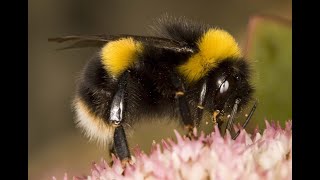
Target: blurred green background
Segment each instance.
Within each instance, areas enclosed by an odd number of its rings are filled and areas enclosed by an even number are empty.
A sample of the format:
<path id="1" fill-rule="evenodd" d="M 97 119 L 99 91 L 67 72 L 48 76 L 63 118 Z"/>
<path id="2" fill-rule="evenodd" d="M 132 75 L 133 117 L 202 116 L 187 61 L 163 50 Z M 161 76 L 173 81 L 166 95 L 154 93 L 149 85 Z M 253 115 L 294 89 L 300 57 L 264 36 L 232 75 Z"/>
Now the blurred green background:
<path id="1" fill-rule="evenodd" d="M 91 173 L 89 167 L 93 161 L 99 161 L 102 157 L 107 158 L 106 151 L 89 142 L 74 125 L 72 112 L 70 108 L 75 86 L 75 79 L 85 63 L 93 54 L 97 50 L 92 48 L 63 51 L 54 51 L 59 45 L 47 42 L 47 38 L 66 35 L 79 34 L 96 34 L 100 33 L 113 34 L 131 34 L 148 35 L 148 27 L 154 19 L 166 12 L 173 15 L 186 17 L 223 28 L 231 33 L 240 43 L 249 59 L 253 62 L 255 73 L 253 81 L 257 88 L 256 96 L 259 101 L 259 106 L 250 127 L 254 127 L 257 124 L 263 125 L 263 119 L 284 121 L 292 118 L 291 103 L 292 85 L 292 56 L 291 24 L 271 20 L 257 18 L 252 21 L 252 17 L 261 14 L 270 14 L 291 20 L 291 1 L 283 0 L 266 0 L 194 1 L 149 1 L 145 0 L 131 1 L 120 0 L 116 1 L 56 0 L 29 0 L 28 54 L 29 58 L 28 65 L 28 99 L 28 117 L 29 121 L 28 130 L 28 163 L 29 179 L 50 179 L 53 175 L 61 179 L 65 172 L 71 175 L 79 175 Z M 172 128 L 178 128 L 175 123 L 168 124 L 155 123 L 147 125 L 141 124 L 128 139 L 132 148 L 137 144 L 144 150 L 148 152 L 153 139 L 158 142 L 161 138 L 174 136 Z"/>

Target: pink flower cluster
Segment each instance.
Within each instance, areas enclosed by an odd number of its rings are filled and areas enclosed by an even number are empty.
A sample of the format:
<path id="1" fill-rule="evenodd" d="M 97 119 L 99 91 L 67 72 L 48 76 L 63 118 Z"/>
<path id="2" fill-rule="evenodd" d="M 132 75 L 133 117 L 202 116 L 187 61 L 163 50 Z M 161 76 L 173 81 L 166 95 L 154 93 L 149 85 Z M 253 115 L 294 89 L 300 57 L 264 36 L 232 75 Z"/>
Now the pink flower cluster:
<path id="1" fill-rule="evenodd" d="M 262 135 L 256 130 L 251 136 L 243 129 L 236 140 L 233 141 L 229 133 L 223 138 L 216 127 L 214 132 L 206 136 L 202 133 L 195 141 L 181 136 L 176 130 L 177 143 L 170 139 L 166 141 L 162 140 L 161 145 L 154 143 L 149 156 L 137 148 L 134 149 L 133 165 L 123 169 L 119 160 L 113 157 L 114 163 L 111 168 L 103 159 L 100 163 L 93 165 L 92 174 L 86 177 L 74 177 L 73 180 L 80 180 L 84 179 L 93 180 L 141 180 L 145 179 L 150 180 L 156 179 L 175 180 L 215 179 L 220 180 L 236 180 L 277 179 L 292 179 L 292 121 L 286 122 L 286 126 L 283 130 L 279 124 L 266 122 L 266 128 Z M 68 179 L 66 174 L 64 180 Z"/>

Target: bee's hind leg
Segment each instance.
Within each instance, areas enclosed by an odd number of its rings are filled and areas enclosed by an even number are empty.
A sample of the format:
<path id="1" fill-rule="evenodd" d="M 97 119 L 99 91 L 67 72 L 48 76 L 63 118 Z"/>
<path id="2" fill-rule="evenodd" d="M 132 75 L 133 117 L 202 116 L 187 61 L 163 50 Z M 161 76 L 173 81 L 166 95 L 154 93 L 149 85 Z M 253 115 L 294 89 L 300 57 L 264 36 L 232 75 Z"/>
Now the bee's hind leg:
<path id="1" fill-rule="evenodd" d="M 122 165 L 124 166 L 131 162 L 131 157 L 130 152 L 127 141 L 124 129 L 122 125 L 116 127 L 114 134 L 114 143 L 113 150 L 118 157 L 120 158 L 121 162 Z"/>
<path id="2" fill-rule="evenodd" d="M 130 161 L 131 157 L 127 141 L 126 136 L 124 129 L 122 125 L 123 122 L 125 117 L 126 103 L 126 97 L 127 95 L 126 90 L 129 73 L 127 70 L 126 72 L 122 74 L 121 78 L 119 80 L 118 89 L 114 96 L 111 104 L 110 115 L 110 119 L 109 119 L 114 126 L 116 126 L 114 133 L 113 141 L 113 145 L 110 149 L 110 153 L 114 153 L 117 157 L 119 157 L 122 163 L 122 165 L 125 165 Z"/>

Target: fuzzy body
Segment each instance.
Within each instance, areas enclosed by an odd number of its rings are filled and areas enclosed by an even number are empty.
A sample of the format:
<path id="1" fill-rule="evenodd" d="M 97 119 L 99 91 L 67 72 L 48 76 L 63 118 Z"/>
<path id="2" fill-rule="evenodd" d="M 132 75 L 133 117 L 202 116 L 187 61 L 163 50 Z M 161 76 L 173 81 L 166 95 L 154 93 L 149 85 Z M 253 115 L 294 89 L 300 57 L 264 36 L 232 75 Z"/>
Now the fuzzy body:
<path id="1" fill-rule="evenodd" d="M 208 79 L 208 94 L 205 100 L 204 108 L 210 112 L 218 109 L 226 112 L 230 112 L 236 98 L 241 97 L 242 100 L 240 106 L 245 105 L 250 98 L 253 90 L 248 81 L 250 77 L 250 69 L 247 61 L 241 57 L 240 49 L 232 36 L 224 31 L 197 24 L 180 19 L 171 21 L 162 22 L 158 32 L 161 37 L 171 39 L 175 41 L 183 43 L 187 47 L 195 50 L 192 52 L 182 52 L 178 53 L 170 49 L 161 49 L 151 43 L 141 42 L 133 38 L 121 38 L 105 43 L 99 53 L 87 63 L 78 82 L 77 91 L 74 105 L 77 115 L 77 123 L 86 133 L 91 139 L 96 139 L 103 144 L 112 142 L 113 133 L 115 128 L 109 120 L 111 102 L 118 88 L 118 81 L 125 70 L 129 72 L 128 83 L 126 91 L 127 95 L 125 100 L 127 105 L 123 126 L 127 127 L 132 125 L 145 117 L 165 117 L 171 119 L 180 119 L 179 111 L 176 100 L 174 96 L 175 89 L 170 82 L 170 75 L 174 74 L 180 77 L 185 85 L 186 89 L 185 94 L 191 114 L 194 115 L 198 105 L 201 88 L 205 78 Z M 218 92 L 221 84 L 217 84 L 218 81 L 228 79 L 230 82 L 230 91 L 220 96 Z"/>

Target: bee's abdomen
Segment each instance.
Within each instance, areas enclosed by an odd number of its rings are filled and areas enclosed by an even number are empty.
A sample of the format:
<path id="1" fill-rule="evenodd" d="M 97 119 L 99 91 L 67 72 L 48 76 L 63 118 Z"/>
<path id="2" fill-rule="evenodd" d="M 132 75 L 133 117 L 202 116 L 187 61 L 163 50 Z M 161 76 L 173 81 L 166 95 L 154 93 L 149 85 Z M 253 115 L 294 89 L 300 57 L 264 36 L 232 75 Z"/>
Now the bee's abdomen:
<path id="1" fill-rule="evenodd" d="M 95 114 L 102 116 L 106 116 L 108 114 L 106 109 L 108 109 L 110 105 L 113 95 L 117 89 L 117 79 L 112 77 L 107 73 L 103 67 L 100 56 L 98 55 L 91 59 L 84 68 L 80 78 L 77 83 L 77 94 Z"/>
<path id="2" fill-rule="evenodd" d="M 97 56 L 90 60 L 89 60 L 82 73 L 80 78 L 77 83 L 76 95 L 73 106 L 75 110 L 76 114 L 76 120 L 77 126 L 81 128 L 86 135 L 92 140 L 96 140 L 99 144 L 104 145 L 112 143 L 113 139 L 113 133 L 115 128 L 109 121 L 110 108 L 114 92 L 117 90 L 117 80 L 112 78 L 103 68 L 100 56 Z"/>
<path id="3" fill-rule="evenodd" d="M 84 133 L 90 140 L 94 140 L 98 142 L 98 144 L 102 145 L 103 146 L 110 145 L 113 141 L 113 136 L 115 128 L 112 124 L 106 123 L 105 119 L 95 113 L 81 97 L 76 97 L 74 101 L 74 107 L 76 115 L 76 117 L 75 121 L 78 127 L 81 128 Z"/>

